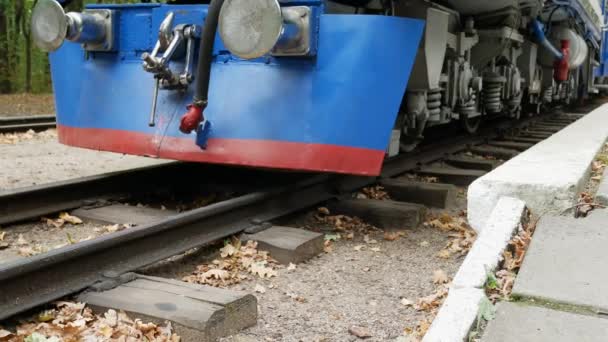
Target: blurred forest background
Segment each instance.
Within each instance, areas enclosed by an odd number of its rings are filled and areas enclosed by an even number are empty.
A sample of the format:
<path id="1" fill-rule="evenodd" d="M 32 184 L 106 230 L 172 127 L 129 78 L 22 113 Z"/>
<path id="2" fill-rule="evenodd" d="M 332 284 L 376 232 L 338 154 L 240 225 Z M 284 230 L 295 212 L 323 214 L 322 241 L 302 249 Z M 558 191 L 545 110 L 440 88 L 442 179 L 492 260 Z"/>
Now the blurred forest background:
<path id="1" fill-rule="evenodd" d="M 47 54 L 34 47 L 31 37 L 30 22 L 32 11 L 38 0 L 0 0 L 0 94 L 23 93 L 47 93 L 52 91 L 50 72 Z M 73 0 L 67 7 L 66 11 L 81 11 L 86 4 L 93 3 L 128 3 L 141 2 L 134 0 Z"/>

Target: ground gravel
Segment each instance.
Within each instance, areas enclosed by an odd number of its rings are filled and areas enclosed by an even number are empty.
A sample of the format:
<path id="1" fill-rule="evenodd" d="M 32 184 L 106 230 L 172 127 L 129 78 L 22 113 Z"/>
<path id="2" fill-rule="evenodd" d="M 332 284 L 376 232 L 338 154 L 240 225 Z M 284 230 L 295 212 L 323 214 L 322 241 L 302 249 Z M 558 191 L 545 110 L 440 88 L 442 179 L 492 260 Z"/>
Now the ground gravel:
<path id="1" fill-rule="evenodd" d="M 373 237 L 380 242 L 373 246 L 381 249 L 377 253 L 368 248 L 357 252 L 354 247 L 365 243 L 360 238 L 353 241 L 344 241 L 336 243 L 333 251 L 298 266 L 295 271 L 280 270 L 279 276 L 270 280 L 247 282 L 235 288 L 253 292 L 257 283 L 266 288 L 266 294 L 255 293 L 259 301 L 259 316 L 258 325 L 224 341 L 357 341 L 357 337 L 351 335 L 348 330 L 354 326 L 366 328 L 372 336 L 365 341 L 384 341 L 395 340 L 404 334 L 404 329 L 414 326 L 431 315 L 400 304 L 403 298 L 413 301 L 434 293 L 438 288 L 432 281 L 433 271 L 442 269 L 452 278 L 462 261 L 458 258 L 440 259 L 436 255 L 448 241 L 447 236 L 434 229 L 418 228 L 409 232 L 406 237 L 393 242 L 383 241 L 381 236 Z M 291 297 L 295 296 L 303 298 L 303 302 Z"/>
<path id="2" fill-rule="evenodd" d="M 162 160 L 89 150 L 66 146 L 58 143 L 56 133 L 53 129 L 47 132 L 35 134 L 33 138 L 19 140 L 16 144 L 0 143 L 0 191 L 89 176 L 168 162 Z"/>

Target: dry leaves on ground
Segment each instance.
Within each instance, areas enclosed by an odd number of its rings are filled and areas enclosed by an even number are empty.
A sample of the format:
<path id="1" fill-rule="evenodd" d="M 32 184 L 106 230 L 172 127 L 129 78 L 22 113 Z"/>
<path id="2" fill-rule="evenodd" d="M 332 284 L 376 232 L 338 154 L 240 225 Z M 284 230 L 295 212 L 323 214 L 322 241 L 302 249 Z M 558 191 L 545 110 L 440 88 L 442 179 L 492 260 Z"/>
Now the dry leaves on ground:
<path id="1" fill-rule="evenodd" d="M 391 200 L 390 196 L 386 190 L 381 186 L 377 185 L 375 186 L 367 187 L 362 189 L 357 195 L 357 198 L 364 199 L 387 200 Z"/>
<path id="2" fill-rule="evenodd" d="M 124 313 L 111 310 L 102 315 L 95 315 L 84 303 L 58 302 L 56 308 L 42 312 L 28 322 L 20 324 L 14 333 L 0 328 L 0 341 L 18 342 L 23 341 L 60 341 L 65 342 L 88 341 L 121 341 L 130 342 L 141 341 L 180 342 L 180 337 L 174 333 L 169 322 L 162 326 L 151 323 L 145 323 L 138 319 L 133 320 Z"/>
<path id="3" fill-rule="evenodd" d="M 425 311 L 428 315 L 417 323 L 414 327 L 409 327 L 404 330 L 406 341 L 416 342 L 414 341 L 421 341 L 424 336 L 430 327 L 438 311 L 449 292 L 449 283 L 439 285 L 435 293 L 433 293 L 425 297 L 419 298 L 415 304 L 405 298 L 400 301 L 406 307 L 412 306 L 416 311 Z M 443 274 L 441 274 L 442 279 L 443 281 Z M 444 273 L 442 270 L 440 273 Z"/>
<path id="4" fill-rule="evenodd" d="M 238 238 L 233 238 L 231 241 L 226 243 L 224 247 L 220 249 L 220 258 L 215 260 L 208 264 L 199 265 L 195 271 L 190 275 L 183 278 L 184 281 L 218 287 L 223 287 L 239 283 L 245 279 L 249 279 L 249 275 L 257 276 L 260 278 L 268 278 L 277 276 L 277 262 L 269 256 L 268 252 L 257 250 L 257 242 L 249 241 L 243 246 Z"/>
<path id="5" fill-rule="evenodd" d="M 495 273 L 490 273 L 486 282 L 486 291 L 490 300 L 495 303 L 498 299 L 507 299 L 510 297 L 516 276 L 522 264 L 529 246 L 531 242 L 534 231 L 536 227 L 536 223 L 528 223 L 524 225 L 520 225 L 516 235 L 510 241 L 507 247 L 503 253 L 503 259 L 499 267 Z"/>
<path id="6" fill-rule="evenodd" d="M 365 238 L 369 239 L 368 234 L 381 231 L 380 229 L 372 225 L 366 223 L 358 217 L 353 217 L 345 215 L 332 215 L 327 207 L 319 207 L 315 218 L 318 222 L 332 227 L 334 231 L 338 233 L 334 235 L 326 235 L 326 237 L 324 249 L 326 253 L 331 253 L 333 250 L 333 241 L 343 238 L 347 240 L 353 240 L 356 234 L 363 234 Z M 328 239 L 327 236 L 337 236 L 337 239 Z"/>
<path id="7" fill-rule="evenodd" d="M 416 303 L 413 307 L 418 311 L 434 312 L 442 305 L 443 299 L 447 296 L 449 289 L 448 284 L 444 284 L 439 286 L 437 290 L 433 293 L 425 297 L 419 298 Z"/>
<path id="8" fill-rule="evenodd" d="M 406 341 L 411 342 L 417 341 L 421 341 L 424 336 L 430 327 L 434 318 L 435 317 L 427 317 L 418 322 L 415 327 L 411 328 L 406 328 L 404 331 L 406 337 L 407 337 Z"/>
<path id="9" fill-rule="evenodd" d="M 408 180 L 413 181 L 415 181 L 427 183 L 438 183 L 439 179 L 436 177 L 429 176 L 425 176 L 414 174 L 406 174 L 405 176 Z"/>
<path id="10" fill-rule="evenodd" d="M 78 225 L 83 223 L 83 221 L 79 218 L 75 216 L 69 214 L 65 212 L 63 212 L 59 214 L 58 218 L 54 219 L 43 217 L 42 220 L 44 223 L 45 221 L 48 226 L 52 226 L 56 228 L 62 228 L 66 223 L 74 225 Z"/>
<path id="11" fill-rule="evenodd" d="M 592 211 L 597 208 L 605 208 L 605 206 L 594 202 L 593 195 L 587 192 L 582 192 L 579 196 L 578 203 L 574 207 L 575 210 L 574 213 L 575 218 L 585 217 Z"/>
<path id="12" fill-rule="evenodd" d="M 447 259 L 455 255 L 460 256 L 465 255 L 471 248 L 477 236 L 475 231 L 470 227 L 466 220 L 464 211 L 456 217 L 444 213 L 437 217 L 430 216 L 424 224 L 424 226 L 438 229 L 449 234 L 448 235 L 451 239 L 441 251 L 437 255 L 438 257 Z"/>
<path id="13" fill-rule="evenodd" d="M 406 237 L 406 233 L 404 232 L 398 231 L 396 232 L 385 232 L 383 238 L 387 241 L 395 241 L 402 237 Z"/>
<path id="14" fill-rule="evenodd" d="M 354 217 L 343 215 L 331 215 L 330 211 L 325 207 L 321 207 L 317 209 L 317 213 L 314 218 L 321 223 L 323 223 L 332 226 L 336 232 L 360 232 L 365 234 L 374 231 L 379 231 L 379 229 L 371 225 L 366 223 L 358 217 Z"/>
<path id="15" fill-rule="evenodd" d="M 3 231 L 0 231 L 0 250 L 5 249 L 9 247 L 10 247 L 10 245 L 9 243 L 4 241 L 4 240 L 7 235 L 7 233 Z"/>
<path id="16" fill-rule="evenodd" d="M 27 132 L 17 133 L 0 133 L 0 144 L 11 145 L 26 141 L 30 141 L 35 140 L 49 138 L 56 138 L 57 136 L 56 130 L 51 129 L 44 131 L 40 132 L 36 132 L 32 130 L 28 130 Z"/>
<path id="17" fill-rule="evenodd" d="M 116 224 L 112 225 L 109 225 L 103 226 L 100 230 L 96 229 L 97 232 L 106 233 L 113 233 L 117 232 L 134 227 L 134 225 L 132 224 Z"/>
<path id="18" fill-rule="evenodd" d="M 444 284 L 449 282 L 449 278 L 445 271 L 444 271 L 440 269 L 439 270 L 435 270 L 433 274 L 433 283 L 436 284 Z"/>

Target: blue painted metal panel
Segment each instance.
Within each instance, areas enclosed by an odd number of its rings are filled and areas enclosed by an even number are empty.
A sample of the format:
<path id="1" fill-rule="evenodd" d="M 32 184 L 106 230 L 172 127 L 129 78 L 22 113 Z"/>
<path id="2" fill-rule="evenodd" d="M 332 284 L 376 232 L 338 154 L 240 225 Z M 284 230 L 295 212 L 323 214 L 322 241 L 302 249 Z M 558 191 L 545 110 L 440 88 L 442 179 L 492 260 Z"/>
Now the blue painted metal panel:
<path id="1" fill-rule="evenodd" d="M 209 139 L 236 139 L 321 144 L 363 148 L 384 151 L 387 146 L 417 52 L 424 25 L 420 20 L 382 16 L 320 15 L 318 51 L 316 58 L 263 58 L 252 61 L 241 60 L 227 53 L 218 37 L 212 72 L 209 106 L 204 115 L 212 123 Z M 160 23 L 169 10 L 177 11 L 176 23 L 202 23 L 207 6 L 148 5 L 111 6 L 121 12 L 121 24 L 118 53 L 84 53 L 78 45 L 68 43 L 50 56 L 59 124 L 68 127 L 122 130 L 155 136 L 160 147 L 163 136 L 191 139 L 195 145 L 195 134 L 186 135 L 178 131 L 179 119 L 193 95 L 193 85 L 185 94 L 161 90 L 158 107 L 158 126 L 151 128 L 147 124 L 152 99 L 153 77 L 142 69 L 139 58 L 144 49 L 150 51 Z M 171 63 L 175 71 L 184 68 L 178 63 Z"/>
<path id="2" fill-rule="evenodd" d="M 600 66 L 595 69 L 597 77 L 608 77 L 608 31 L 603 31 L 603 37 L 600 50 Z M 602 0 L 601 2 L 603 17 L 604 15 L 604 23 L 608 22 L 608 15 L 606 6 L 608 1 Z"/>

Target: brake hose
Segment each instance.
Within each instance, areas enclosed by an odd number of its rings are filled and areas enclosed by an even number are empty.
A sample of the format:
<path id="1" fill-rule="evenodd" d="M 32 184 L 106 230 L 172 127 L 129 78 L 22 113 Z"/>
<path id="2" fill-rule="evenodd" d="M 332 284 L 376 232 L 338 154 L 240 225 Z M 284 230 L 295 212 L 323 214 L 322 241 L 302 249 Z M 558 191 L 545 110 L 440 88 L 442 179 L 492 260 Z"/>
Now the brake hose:
<path id="1" fill-rule="evenodd" d="M 224 0 L 212 0 L 208 8 L 208 12 L 205 21 L 200 42 L 199 55 L 195 80 L 195 93 L 192 104 L 188 106 L 188 112 L 182 116 L 180 124 L 180 130 L 185 133 L 189 133 L 196 129 L 200 123 L 204 120 L 203 111 L 207 107 L 211 68 L 213 59 L 213 55 L 214 43 L 217 30 L 220 13 Z"/>

